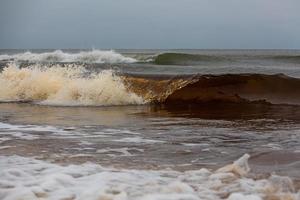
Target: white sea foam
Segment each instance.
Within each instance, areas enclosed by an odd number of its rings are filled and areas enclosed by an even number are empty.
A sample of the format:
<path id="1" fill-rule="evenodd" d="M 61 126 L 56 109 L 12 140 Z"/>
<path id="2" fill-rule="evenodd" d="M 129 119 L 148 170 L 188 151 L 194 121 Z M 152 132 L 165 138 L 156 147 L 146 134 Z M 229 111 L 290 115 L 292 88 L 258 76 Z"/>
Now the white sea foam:
<path id="1" fill-rule="evenodd" d="M 163 141 L 157 140 L 147 139 L 140 137 L 127 137 L 119 139 L 116 140 L 112 140 L 116 142 L 132 143 L 151 143 L 149 144 L 153 143 L 151 144 L 156 143 L 166 143 Z"/>
<path id="2" fill-rule="evenodd" d="M 0 146 L 0 150 L 3 150 L 3 149 L 8 149 L 16 146 Z M 1 140 L 0 140 L 1 141 Z M 1 143 L 1 142 L 0 142 Z"/>
<path id="3" fill-rule="evenodd" d="M 300 193 L 293 188 L 292 181 L 288 178 L 273 175 L 266 179 L 261 179 L 255 180 L 250 178 L 245 174 L 238 171 L 231 171 L 228 169 L 240 169 L 244 172 L 248 171 L 247 162 L 249 156 L 246 155 L 225 169 L 219 170 L 215 172 L 205 169 L 181 172 L 170 170 L 159 171 L 145 170 L 131 170 L 108 168 L 104 168 L 95 164 L 89 164 L 62 166 L 34 159 L 15 156 L 0 156 L 0 199 L 7 200 L 35 200 L 39 199 L 50 200 L 64 199 L 85 200 L 175 200 L 219 200 L 223 199 L 232 200 L 263 200 L 261 199 L 295 200 L 299 199 Z"/>
<path id="4" fill-rule="evenodd" d="M 41 62 L 71 62 L 92 63 L 132 63 L 137 61 L 134 58 L 126 57 L 114 51 L 106 51 L 96 50 L 88 51 L 84 51 L 77 53 L 67 53 L 60 50 L 57 50 L 52 52 L 38 53 L 33 53 L 28 51 L 28 52 L 10 55 L 0 55 L 0 60 L 11 60 L 18 61 Z"/>
<path id="5" fill-rule="evenodd" d="M 23 125 L 11 124 L 0 122 L 0 144 L 4 142 L 17 139 L 22 140 L 34 140 L 39 139 L 42 135 L 41 133 L 45 132 L 50 133 L 50 132 L 55 136 L 63 136 L 67 137 L 69 132 L 59 128 L 53 126 L 49 126 L 29 125 Z M 77 132 L 72 133 L 72 135 L 76 134 Z M 0 148 L 0 149 L 4 149 L 2 148 Z"/>
<path id="6" fill-rule="evenodd" d="M 107 155 L 113 157 L 118 157 L 123 156 L 127 157 L 135 155 L 134 154 L 130 152 L 132 151 L 139 152 L 144 152 L 144 150 L 143 149 L 133 148 L 123 147 L 125 148 L 112 148 L 98 149 L 96 152 L 98 153 Z"/>
<path id="7" fill-rule="evenodd" d="M 44 67 L 39 65 L 35 65 L 25 68 L 20 68 L 12 63 L 3 69 L 0 75 L 0 101 L 33 101 L 41 103 L 39 104 L 72 106 L 81 105 L 97 105 L 99 106 L 114 105 L 143 104 L 143 99 L 132 93 L 127 90 L 123 82 L 121 77 L 117 76 L 112 70 L 104 70 L 100 72 L 87 75 L 87 72 L 85 68 L 79 65 L 68 65 L 64 67 L 57 65 L 50 67 Z"/>

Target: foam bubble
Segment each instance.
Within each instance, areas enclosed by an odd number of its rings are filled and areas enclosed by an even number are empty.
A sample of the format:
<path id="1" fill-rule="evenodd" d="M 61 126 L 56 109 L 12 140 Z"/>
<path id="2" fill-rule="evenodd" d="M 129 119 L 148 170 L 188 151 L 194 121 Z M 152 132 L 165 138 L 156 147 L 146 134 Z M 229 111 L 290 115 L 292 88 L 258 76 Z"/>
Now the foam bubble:
<path id="1" fill-rule="evenodd" d="M 67 53 L 60 50 L 57 50 L 52 52 L 38 53 L 33 53 L 28 51 L 28 52 L 11 55 L 0 55 L 0 60 L 11 60 L 18 61 L 41 62 L 71 62 L 92 63 L 132 63 L 137 61 L 134 58 L 126 57 L 122 55 L 111 50 L 112 51 L 91 50 L 93 51 L 84 51 L 77 53 Z"/>
<path id="2" fill-rule="evenodd" d="M 3 69 L 0 75 L 0 101 L 36 101 L 41 104 L 54 105 L 63 105 L 67 106 L 82 105 L 97 105 L 101 106 L 106 105 L 118 105 L 139 104 L 143 104 L 143 99 L 132 93 L 127 90 L 121 78 L 115 74 L 113 70 L 106 70 L 88 75 L 86 69 L 79 65 L 70 64 L 64 67 L 57 65 L 50 67 L 44 67 L 39 65 L 35 65 L 25 68 L 20 68 L 12 63 Z"/>

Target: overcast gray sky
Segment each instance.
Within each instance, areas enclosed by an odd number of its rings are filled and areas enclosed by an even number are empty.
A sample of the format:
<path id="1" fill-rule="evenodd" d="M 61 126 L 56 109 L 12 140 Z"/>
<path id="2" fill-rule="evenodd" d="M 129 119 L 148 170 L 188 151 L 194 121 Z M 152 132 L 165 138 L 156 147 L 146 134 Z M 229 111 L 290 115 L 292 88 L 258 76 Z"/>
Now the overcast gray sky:
<path id="1" fill-rule="evenodd" d="M 146 48 L 223 48 L 300 48 L 300 0 L 0 0 L 0 48 L 22 48 L 26 49 L 37 48 L 52 48 L 56 49 L 65 48 Z"/>

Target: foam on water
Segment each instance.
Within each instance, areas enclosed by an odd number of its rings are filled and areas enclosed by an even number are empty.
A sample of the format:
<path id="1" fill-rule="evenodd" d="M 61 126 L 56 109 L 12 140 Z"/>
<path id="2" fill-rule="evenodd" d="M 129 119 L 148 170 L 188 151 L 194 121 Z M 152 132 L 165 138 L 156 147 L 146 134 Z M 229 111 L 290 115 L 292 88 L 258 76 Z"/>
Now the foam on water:
<path id="1" fill-rule="evenodd" d="M 10 55 L 4 54 L 5 55 L 0 55 L 0 60 L 10 60 L 19 61 L 40 62 L 70 62 L 93 63 L 132 63 L 137 61 L 134 58 L 126 57 L 114 51 L 106 51 L 96 50 L 88 51 L 84 51 L 77 53 L 67 53 L 60 50 L 57 50 L 52 52 L 38 53 L 33 53 L 28 51 L 28 52 Z"/>
<path id="2" fill-rule="evenodd" d="M 58 128 L 51 126 L 46 126 L 26 125 L 20 125 L 4 123 L 0 122 L 0 144 L 4 142 L 13 140 L 17 139 L 22 140 L 35 140 L 40 138 L 41 137 L 43 132 L 51 133 L 56 136 L 67 135 L 68 132 Z M 4 149 L 5 148 L 0 148 L 0 149 Z"/>
<path id="3" fill-rule="evenodd" d="M 164 143 L 164 141 L 157 140 L 145 139 L 141 137 L 128 137 L 120 139 L 117 140 L 113 140 L 117 142 L 132 143 Z"/>
<path id="4" fill-rule="evenodd" d="M 216 200 L 224 199 L 231 200 L 263 200 L 261 199 L 295 200 L 299 199 L 300 195 L 299 191 L 296 191 L 290 178 L 273 175 L 266 179 L 253 179 L 249 177 L 247 173 L 249 170 L 247 162 L 249 155 L 244 155 L 243 157 L 232 164 L 216 171 L 212 171 L 205 169 L 181 172 L 170 170 L 159 171 L 147 170 L 130 170 L 110 168 L 106 168 L 93 164 L 72 165 L 64 166 L 34 159 L 15 156 L 0 156 L 0 199 L 7 200 L 62 199 L 87 200 L 139 200 L 143 199 L 152 200 L 189 200 L 193 199 Z"/>
<path id="5" fill-rule="evenodd" d="M 105 154 L 111 157 L 124 156 L 129 157 L 127 156 L 132 156 L 135 154 L 131 153 L 131 151 L 144 152 L 144 150 L 143 149 L 133 148 L 123 147 L 125 148 L 111 148 L 99 149 L 95 152 Z M 115 154 L 117 153 L 118 155 Z"/>
<path id="6" fill-rule="evenodd" d="M 104 70 L 98 73 L 89 74 L 83 66 L 73 64 L 62 67 L 58 65 L 50 67 L 44 67 L 39 65 L 35 65 L 25 68 L 20 68 L 12 63 L 3 69 L 0 75 L 0 101 L 34 101 L 41 104 L 54 105 L 64 105 L 68 106 L 81 105 L 100 105 L 98 106 L 115 105 L 142 104 L 144 100 L 133 93 L 132 93 L 127 90 L 121 78 L 115 74 L 113 70 Z"/>

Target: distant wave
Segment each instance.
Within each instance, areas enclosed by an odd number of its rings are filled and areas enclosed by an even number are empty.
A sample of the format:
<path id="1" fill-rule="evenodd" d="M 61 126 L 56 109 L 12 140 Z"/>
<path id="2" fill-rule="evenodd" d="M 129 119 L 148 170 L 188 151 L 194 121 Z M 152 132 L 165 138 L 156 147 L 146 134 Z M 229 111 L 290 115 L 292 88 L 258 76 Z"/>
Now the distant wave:
<path id="1" fill-rule="evenodd" d="M 174 53 L 164 53 L 159 55 L 154 59 L 154 63 L 160 65 L 183 65 L 194 64 L 200 62 L 214 62 L 227 61 L 230 59 L 223 56 L 203 55 L 194 54 Z"/>
<path id="2" fill-rule="evenodd" d="M 10 64 L 4 68 L 0 75 L 0 101 L 5 102 L 30 102 L 49 105 L 77 106 L 82 105 L 95 105 L 99 106 L 118 105 L 140 104 L 144 103 L 143 99 L 135 94 L 127 90 L 121 78 L 115 74 L 112 70 L 106 70 L 96 73 L 91 73 L 79 65 L 72 64 L 66 65 L 64 67 L 57 65 L 50 67 L 35 65 L 25 68 L 20 68 L 13 64 Z"/>
<path id="3" fill-rule="evenodd" d="M 277 56 L 271 56 L 270 58 L 274 60 L 279 60 L 288 62 L 297 63 L 299 64 L 300 62 L 300 55 L 281 55 Z"/>
<path id="4" fill-rule="evenodd" d="M 28 51 L 28 52 L 10 55 L 0 55 L 0 60 L 3 61 L 16 61 L 39 62 L 69 62 L 90 63 L 132 63 L 137 61 L 136 59 L 128 57 L 126 57 L 114 51 L 106 51 L 96 50 L 88 51 L 84 51 L 77 53 L 67 53 L 60 50 L 57 50 L 52 52 L 38 53 L 33 53 Z"/>
<path id="5" fill-rule="evenodd" d="M 230 62 L 234 62 L 245 59 L 264 60 L 268 60 L 279 61 L 289 63 L 298 63 L 299 65 L 300 59 L 300 55 L 259 55 L 245 56 L 241 55 L 237 56 L 223 55 L 206 55 L 196 54 L 176 53 L 163 53 L 158 55 L 151 61 L 158 65 L 186 65 L 205 64 Z"/>

